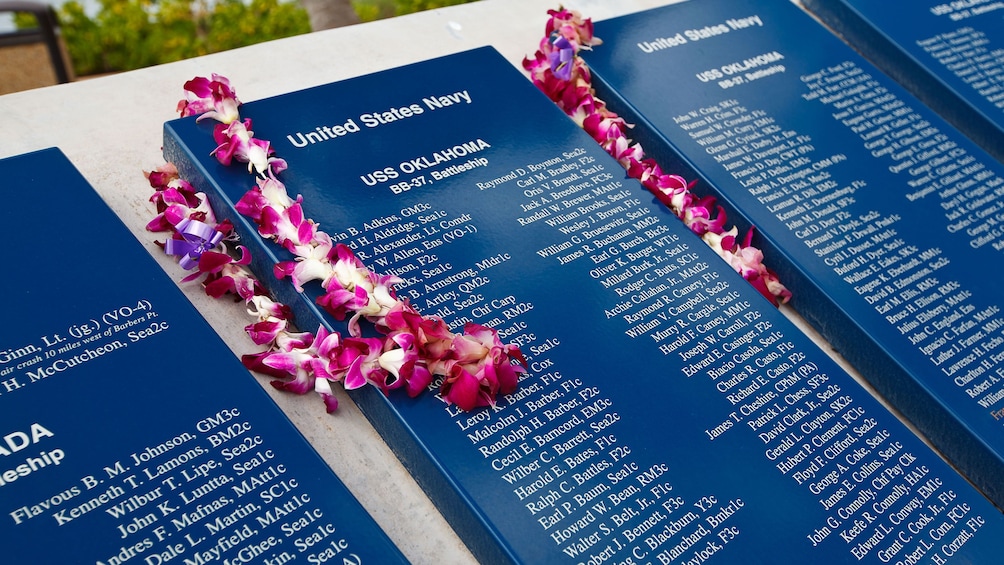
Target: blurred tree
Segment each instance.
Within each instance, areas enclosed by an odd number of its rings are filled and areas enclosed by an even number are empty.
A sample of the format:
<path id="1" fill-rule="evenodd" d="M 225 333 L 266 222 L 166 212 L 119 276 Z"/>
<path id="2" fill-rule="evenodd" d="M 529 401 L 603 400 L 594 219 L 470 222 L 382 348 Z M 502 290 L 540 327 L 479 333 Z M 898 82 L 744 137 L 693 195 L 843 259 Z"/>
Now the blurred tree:
<path id="1" fill-rule="evenodd" d="M 78 76 L 135 69 L 304 33 L 311 31 L 307 14 L 298 3 L 279 0 L 176 0 L 100 0 L 101 9 L 94 19 L 89 18 L 78 1 L 70 0 L 59 11 L 62 33 Z"/>
<path id="2" fill-rule="evenodd" d="M 67 45 L 77 76 L 129 70 L 235 48 L 264 41 L 386 17 L 469 2 L 477 0 L 98 0 L 101 8 L 94 18 L 88 16 L 79 0 L 69 0 L 58 11 L 63 37 Z"/>
<path id="3" fill-rule="evenodd" d="M 298 0 L 309 16 L 311 30 L 316 31 L 350 25 L 361 22 L 350 0 Z"/>

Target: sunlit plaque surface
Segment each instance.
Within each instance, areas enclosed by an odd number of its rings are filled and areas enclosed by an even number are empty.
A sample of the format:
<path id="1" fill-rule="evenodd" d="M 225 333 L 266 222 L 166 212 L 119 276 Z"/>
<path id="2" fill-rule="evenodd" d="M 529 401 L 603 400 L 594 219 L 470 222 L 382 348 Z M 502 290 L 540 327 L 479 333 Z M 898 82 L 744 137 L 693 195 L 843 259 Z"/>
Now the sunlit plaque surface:
<path id="1" fill-rule="evenodd" d="M 405 563 L 404 558 L 181 293 L 59 150 L 52 149 L 0 160 L 0 172 L 9 204 L 0 211 L 0 234 L 16 255 L 2 284 L 5 326 L 0 336 L 0 538 L 4 564 L 80 563 L 144 565 L 211 563 Z"/>
<path id="2" fill-rule="evenodd" d="M 999 160 L 1004 161 L 1004 3 L 988 0 L 953 1 L 923 0 L 906 3 L 872 2 L 860 0 L 803 0 L 804 4 L 870 60 L 910 89 L 914 94 L 979 143 Z"/>
<path id="3" fill-rule="evenodd" d="M 994 500 L 1004 502 L 1004 320 L 1000 288 L 1004 225 L 1004 168 L 791 3 L 705 0 L 598 23 L 595 33 L 605 41 L 586 56 L 614 109 L 627 114 L 645 148 L 703 179 L 696 190 L 719 194 L 735 219 L 754 225 L 771 263 L 795 292 L 794 305 L 964 472 Z"/>
<path id="4" fill-rule="evenodd" d="M 280 175 L 292 195 L 302 195 L 304 212 L 376 271 L 401 276 L 400 293 L 425 313 L 441 315 L 458 331 L 468 321 L 494 326 L 505 341 L 521 345 L 530 367 L 518 390 L 492 407 L 465 412 L 445 404 L 432 390 L 415 399 L 364 388 L 353 396 L 482 562 L 540 563 L 777 562 L 777 547 L 794 563 L 881 563 L 887 555 L 985 558 L 1000 553 L 1001 515 L 837 367 L 636 183 L 590 139 L 494 50 L 484 48 L 243 105 L 256 136 L 269 141 L 290 167 Z M 301 297 L 289 283 L 270 276 L 272 263 L 286 256 L 231 209 L 252 183 L 244 167 L 216 163 L 210 124 L 184 119 L 166 124 L 165 153 L 200 188 L 213 194 L 219 212 L 232 218 L 259 260 L 259 273 L 281 299 L 295 306 L 300 326 L 345 327 L 315 306 L 316 282 Z"/>

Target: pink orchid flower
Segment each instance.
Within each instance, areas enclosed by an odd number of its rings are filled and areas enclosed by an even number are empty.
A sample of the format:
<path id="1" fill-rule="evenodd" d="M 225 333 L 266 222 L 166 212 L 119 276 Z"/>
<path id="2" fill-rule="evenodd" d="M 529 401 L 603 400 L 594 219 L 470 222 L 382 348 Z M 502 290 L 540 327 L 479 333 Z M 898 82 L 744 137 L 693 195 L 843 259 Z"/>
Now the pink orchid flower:
<path id="1" fill-rule="evenodd" d="M 455 337 L 451 348 L 453 359 L 449 364 L 449 371 L 441 386 L 441 396 L 449 403 L 455 404 L 462 409 L 471 410 L 477 407 L 494 405 L 496 396 L 510 394 L 516 390 L 519 373 L 525 372 L 525 361 L 517 347 L 502 345 L 495 330 L 473 323 L 465 324 L 464 334 Z M 520 362 L 519 366 L 510 363 L 514 358 Z"/>
<path id="2" fill-rule="evenodd" d="M 283 184 L 272 176 L 257 179 L 257 187 L 246 192 L 235 205 L 236 210 L 241 214 L 250 218 L 257 224 L 261 224 L 264 209 L 270 207 L 281 211 L 287 209 L 300 199 L 294 200 L 289 197 Z"/>
<path id="3" fill-rule="evenodd" d="M 256 318 L 256 322 L 247 326 L 245 330 L 254 343 L 261 345 L 273 343 L 288 327 L 288 321 L 292 316 L 290 309 L 286 306 L 276 302 L 266 295 L 257 294 L 246 300 L 248 313 Z"/>
<path id="4" fill-rule="evenodd" d="M 273 152 L 268 141 L 255 138 L 251 129 L 251 119 L 246 119 L 242 121 L 236 120 L 228 124 L 217 124 L 214 130 L 214 137 L 218 145 L 212 153 L 222 165 L 229 166 L 233 159 L 248 164 L 248 171 L 262 177 L 277 174 L 286 168 L 286 161 L 272 156 Z"/>
<path id="5" fill-rule="evenodd" d="M 391 339 L 395 347 L 383 352 L 378 359 L 379 364 L 394 380 L 388 380 L 388 388 L 397 388 L 403 386 L 410 397 L 415 397 L 426 389 L 432 383 L 433 375 L 429 369 L 418 345 L 419 340 L 415 335 L 407 333 L 396 333 Z"/>
<path id="6" fill-rule="evenodd" d="M 317 301 L 340 320 L 350 313 L 347 338 L 321 327 L 315 334 L 289 332 L 290 308 L 271 300 L 246 268 L 251 258 L 241 246 L 236 257 L 227 251 L 221 234 L 231 233 L 229 222 L 216 224 L 207 201 L 180 178 L 170 163 L 148 174 L 158 212 L 149 228 L 170 232 L 174 238 L 187 236 L 183 243 L 172 247 L 188 253 L 197 270 L 186 281 L 202 278 L 207 294 L 216 297 L 231 293 L 243 298 L 254 321 L 244 328 L 254 343 L 268 346 L 266 351 L 242 358 L 248 368 L 274 377 L 273 387 L 302 394 L 312 390 L 321 396 L 329 413 L 338 406 L 330 384 L 338 382 L 347 390 L 371 384 L 385 391 L 401 387 L 414 397 L 431 385 L 434 374 L 454 375 L 452 389 L 460 393 L 468 379 L 475 379 L 478 390 L 476 402 L 460 401 L 465 407 L 493 403 L 497 394 L 514 391 L 521 368 L 512 366 L 511 358 L 526 364 L 517 348 L 502 345 L 492 330 L 471 325 L 461 337 L 451 333 L 442 318 L 422 316 L 404 300 L 398 300 L 393 285 L 402 281 L 396 277 L 376 274 L 365 267 L 345 244 L 336 244 L 303 213 L 300 198 L 292 199 L 276 176 L 287 167 L 286 162 L 274 156 L 269 142 L 255 138 L 249 119 L 240 120 L 239 103 L 227 80 L 214 74 L 212 79 L 196 78 L 186 84 L 186 99 L 179 103 L 180 113 L 218 121 L 213 133 L 217 145 L 212 153 L 220 163 L 246 162 L 258 185 L 246 193 L 236 205 L 238 212 L 253 219 L 263 237 L 270 238 L 293 254 L 295 259 L 274 266 L 276 276 L 289 277 L 300 292 L 308 282 L 319 281 L 326 292 Z M 552 51 L 569 66 L 542 71 L 553 78 L 555 70 L 579 83 L 578 88 L 563 88 L 570 103 L 591 109 L 593 102 L 583 78 L 589 71 L 571 55 L 580 47 L 570 28 L 560 32 Z M 384 337 L 363 339 L 360 324 L 365 318 Z"/>
<path id="7" fill-rule="evenodd" d="M 379 364 L 379 359 L 383 349 L 383 341 L 376 338 L 348 337 L 341 341 L 339 347 L 331 349 L 327 354 L 329 373 L 342 375 L 342 385 L 347 390 L 353 390 L 369 384 L 373 384 L 386 391 L 387 373 Z"/>
<path id="8" fill-rule="evenodd" d="M 591 19 L 584 19 L 578 11 L 561 8 L 557 10 L 549 10 L 548 15 L 550 16 L 545 28 L 545 35 L 550 36 L 556 32 L 582 46 L 599 45 L 602 41 L 593 36 L 593 25 Z"/>
<path id="9" fill-rule="evenodd" d="M 415 338 L 414 345 L 419 351 L 421 355 L 430 365 L 430 369 L 436 374 L 445 374 L 446 370 L 441 367 L 441 362 L 449 356 L 454 335 L 442 319 L 434 316 L 422 316 L 408 302 L 400 301 L 390 309 L 383 319 L 383 328 L 391 338 L 398 333 L 407 333 Z"/>
<path id="10" fill-rule="evenodd" d="M 322 285 L 332 276 L 332 266 L 326 260 L 329 251 L 324 244 L 315 246 L 299 246 L 296 260 L 290 261 L 283 261 L 274 266 L 273 271 L 277 279 L 289 278 L 298 292 L 303 292 L 305 283 L 315 280 L 321 281 Z"/>
<path id="11" fill-rule="evenodd" d="M 242 359 L 245 366 L 251 370 L 269 375 L 275 378 L 270 384 L 277 389 L 302 394 L 314 391 L 321 397 L 329 413 L 337 409 L 338 402 L 332 391 L 329 380 L 322 378 L 317 378 L 314 372 L 317 356 L 313 349 L 314 339 L 312 334 L 307 332 L 295 334 L 278 334 L 274 350 L 252 355 L 245 355 Z"/>
<path id="12" fill-rule="evenodd" d="M 275 239 L 276 243 L 290 251 L 295 253 L 297 249 L 309 245 L 315 238 L 316 226 L 312 221 L 305 217 L 300 203 L 295 203 L 282 211 L 267 205 L 262 211 L 261 222 L 259 226 L 259 232 L 262 236 Z"/>
<path id="13" fill-rule="evenodd" d="M 331 264 L 331 275 L 323 285 L 327 293 L 318 300 L 318 304 L 340 320 L 349 312 L 354 312 L 348 327 L 350 335 L 360 336 L 359 320 L 364 317 L 378 323 L 398 302 L 393 286 L 401 281 L 398 277 L 377 275 L 367 269 L 348 247 L 343 244 L 336 244 L 329 254 L 329 261 L 334 260 Z"/>
<path id="14" fill-rule="evenodd" d="M 204 77 L 197 77 L 185 83 L 184 87 L 186 98 L 180 101 L 177 109 L 182 117 L 201 114 L 197 120 L 207 119 L 213 119 L 225 124 L 233 122 L 239 118 L 238 108 L 240 103 L 231 87 L 228 79 L 213 73 L 211 80 Z"/>
<path id="15" fill-rule="evenodd" d="M 233 294 L 247 301 L 259 294 L 263 294 L 258 282 L 245 267 L 250 263 L 251 257 L 245 247 L 239 246 L 242 255 L 236 259 L 225 253 L 207 253 L 200 259 L 197 272 L 183 280 L 193 280 L 202 274 L 207 274 L 206 278 L 203 282 L 207 295 L 218 298 L 226 294 Z"/>
<path id="16" fill-rule="evenodd" d="M 158 214 L 147 224 L 146 230 L 156 232 L 174 231 L 174 226 L 186 218 L 202 221 L 208 220 L 212 224 L 212 211 L 208 204 L 195 190 L 190 184 L 177 176 L 177 172 L 173 165 L 169 165 L 145 174 L 154 191 L 149 200 L 155 204 Z"/>
<path id="17" fill-rule="evenodd" d="M 748 245 L 741 247 L 735 245 L 735 234 L 725 231 L 726 214 L 711 197 L 697 198 L 692 193 L 693 183 L 687 183 L 678 176 L 664 174 L 652 160 L 645 158 L 643 149 L 627 137 L 626 131 L 630 126 L 614 113 L 608 110 L 604 102 L 595 96 L 590 72 L 578 52 L 602 42 L 594 37 L 592 23 L 573 10 L 550 10 L 543 38 L 533 58 L 525 57 L 522 64 L 533 83 L 626 169 L 629 176 L 637 179 L 693 231 L 704 238 L 715 251 L 758 289 L 774 302 L 786 302 L 791 294 L 762 262 L 762 253 Z M 461 395 L 469 402 L 473 387 L 469 377 L 456 376 L 452 385 L 465 392 Z"/>

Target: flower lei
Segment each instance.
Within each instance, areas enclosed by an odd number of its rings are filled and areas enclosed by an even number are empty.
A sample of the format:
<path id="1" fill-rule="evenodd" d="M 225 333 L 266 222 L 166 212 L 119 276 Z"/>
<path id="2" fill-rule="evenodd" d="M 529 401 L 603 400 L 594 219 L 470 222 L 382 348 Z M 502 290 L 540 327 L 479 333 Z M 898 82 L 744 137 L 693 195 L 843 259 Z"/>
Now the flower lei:
<path id="1" fill-rule="evenodd" d="M 403 387 L 412 398 L 430 386 L 435 376 L 443 376 L 439 393 L 446 402 L 467 410 L 494 404 L 497 396 L 513 393 L 527 365 L 518 347 L 502 344 L 495 330 L 469 322 L 461 335 L 450 332 L 442 318 L 421 315 L 406 299 L 398 299 L 393 287 L 401 279 L 375 274 L 363 265 L 346 245 L 335 242 L 302 212 L 301 197 L 291 198 L 277 177 L 288 165 L 276 156 L 268 141 L 254 138 L 250 119 L 239 118 L 240 103 L 226 78 L 215 74 L 210 78 L 198 77 L 183 85 L 187 96 L 177 104 L 180 115 L 217 120 L 213 134 L 218 147 L 212 153 L 224 166 L 236 161 L 247 164 L 257 183 L 236 205 L 238 212 L 255 220 L 260 234 L 291 252 L 296 258 L 274 266 L 275 277 L 289 278 L 299 292 L 308 281 L 319 281 L 325 292 L 316 302 L 341 322 L 348 316 L 347 337 L 320 327 L 315 334 L 291 331 L 291 310 L 272 300 L 247 268 L 251 256 L 242 245 L 230 251 L 226 245 L 235 239 L 231 223 L 217 221 L 206 199 L 183 179 L 171 162 L 147 174 L 158 214 L 147 226 L 148 231 L 171 233 L 163 251 L 177 257 L 182 268 L 196 271 L 182 281 L 201 279 L 206 293 L 215 299 L 231 293 L 244 301 L 249 315 L 255 320 L 244 329 L 255 344 L 267 346 L 264 351 L 241 358 L 246 368 L 275 377 L 271 384 L 279 389 L 304 394 L 312 390 L 320 395 L 329 413 L 338 408 L 330 383 L 339 383 L 349 391 L 371 383 L 385 392 Z M 369 321 L 381 337 L 362 337 L 361 320 Z"/>
<path id="2" fill-rule="evenodd" d="M 642 147 L 628 138 L 624 131 L 631 127 L 598 98 L 591 83 L 591 73 L 578 53 L 602 42 L 593 36 L 593 23 L 574 10 L 548 10 L 549 19 L 546 25 L 545 34 L 533 59 L 524 58 L 523 66 L 536 86 L 554 102 L 626 169 L 629 176 L 638 180 L 695 233 L 699 236 L 774 305 L 787 302 L 792 296 L 775 274 L 764 265 L 762 252 L 751 245 L 753 229 L 748 232 L 741 243 L 738 239 L 738 228 L 725 229 L 726 215 L 713 196 L 697 197 L 691 191 L 696 181 L 688 183 L 678 175 L 664 174 L 655 160 L 645 158 Z"/>

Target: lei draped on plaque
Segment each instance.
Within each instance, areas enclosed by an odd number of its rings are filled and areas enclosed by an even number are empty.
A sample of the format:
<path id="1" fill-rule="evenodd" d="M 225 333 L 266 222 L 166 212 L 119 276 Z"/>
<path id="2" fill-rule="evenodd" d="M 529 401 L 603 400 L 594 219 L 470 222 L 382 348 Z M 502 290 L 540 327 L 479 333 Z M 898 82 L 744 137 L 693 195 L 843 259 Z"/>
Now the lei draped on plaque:
<path id="1" fill-rule="evenodd" d="M 385 392 L 403 387 L 412 398 L 431 387 L 435 377 L 442 377 L 439 394 L 446 402 L 467 410 L 494 404 L 498 396 L 515 392 L 520 374 L 525 372 L 526 362 L 517 346 L 502 344 L 496 330 L 469 322 L 460 334 L 452 333 L 440 317 L 422 315 L 405 299 L 398 298 L 394 289 L 400 278 L 370 272 L 345 244 L 337 243 L 304 214 L 301 197 L 292 198 L 278 177 L 288 164 L 276 156 L 268 141 L 254 137 L 251 120 L 239 116 L 240 103 L 225 76 L 198 77 L 183 85 L 187 96 L 177 104 L 180 115 L 215 120 L 213 134 L 217 147 L 212 153 L 221 164 L 245 163 L 256 184 L 236 204 L 237 211 L 255 221 L 259 234 L 290 252 L 295 259 L 274 265 L 274 276 L 289 279 L 300 293 L 308 282 L 317 281 L 325 290 L 316 303 L 340 322 L 348 318 L 345 337 L 322 326 L 314 333 L 292 331 L 290 308 L 272 300 L 249 270 L 250 256 L 246 247 L 229 245 L 236 239 L 230 222 L 217 222 L 208 201 L 168 163 L 147 174 L 158 214 L 146 227 L 150 231 L 171 233 L 163 245 L 164 252 L 177 257 L 182 268 L 195 271 L 182 280 L 201 280 L 206 293 L 215 298 L 233 294 L 245 302 L 247 313 L 255 320 L 244 329 L 255 344 L 267 346 L 261 353 L 242 356 L 245 367 L 273 377 L 272 385 L 279 389 L 304 394 L 312 390 L 321 396 L 329 413 L 338 407 L 330 384 L 339 382 L 347 391 L 372 384 Z M 379 337 L 363 337 L 361 322 L 367 321 Z"/>
<path id="2" fill-rule="evenodd" d="M 726 213 L 713 196 L 697 197 L 691 190 L 696 181 L 689 183 L 679 175 L 665 174 L 654 160 L 646 158 L 640 145 L 629 138 L 625 132 L 632 126 L 607 108 L 605 102 L 598 98 L 592 85 L 590 70 L 580 56 L 580 51 L 602 43 L 593 34 L 592 22 L 574 10 L 549 10 L 545 33 L 533 58 L 524 58 L 523 65 L 534 84 L 581 127 L 626 169 L 628 176 L 636 179 L 763 295 L 775 305 L 787 302 L 792 296 L 775 274 L 764 265 L 762 252 L 751 244 L 752 228 L 740 242 L 737 228 L 726 229 Z"/>

